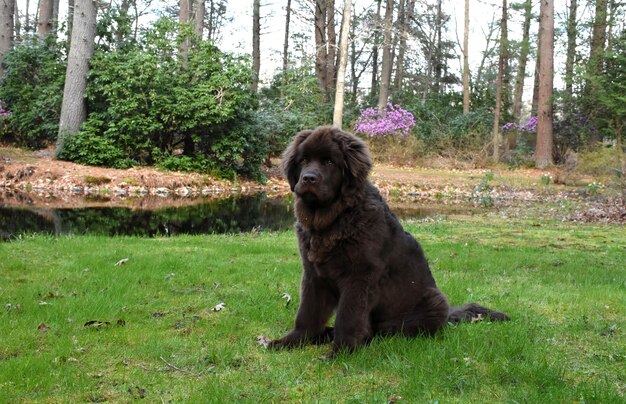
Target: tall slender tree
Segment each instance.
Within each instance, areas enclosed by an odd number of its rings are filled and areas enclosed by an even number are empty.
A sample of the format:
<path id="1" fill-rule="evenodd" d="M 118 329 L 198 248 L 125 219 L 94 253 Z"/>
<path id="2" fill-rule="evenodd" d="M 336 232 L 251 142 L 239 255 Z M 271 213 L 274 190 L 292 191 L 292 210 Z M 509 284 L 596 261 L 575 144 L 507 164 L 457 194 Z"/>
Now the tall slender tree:
<path id="1" fill-rule="evenodd" d="M 599 93 L 598 83 L 601 78 L 604 62 L 605 42 L 606 38 L 607 22 L 608 0 L 596 0 L 595 5 L 595 12 L 592 31 L 589 60 L 587 66 L 587 81 L 585 85 L 585 92 L 586 110 L 591 120 L 598 126 L 598 103 Z M 594 134 L 590 140 L 592 143 L 600 140 L 598 136 Z"/>
<path id="2" fill-rule="evenodd" d="M 14 35 L 14 24 L 15 0 L 3 0 L 0 4 L 0 78 L 4 73 L 2 66 L 2 64 L 5 55 L 12 47 Z"/>
<path id="3" fill-rule="evenodd" d="M 255 93 L 258 89 L 259 79 L 261 58 L 260 53 L 260 0 L 253 0 L 253 45 L 252 49 L 253 69 L 253 74 L 251 86 L 251 90 Z"/>
<path id="4" fill-rule="evenodd" d="M 290 31 L 291 9 L 291 0 L 287 0 L 286 8 L 285 25 L 285 30 L 283 46 L 283 57 L 282 70 L 283 76 L 285 79 L 289 65 L 289 41 Z"/>
<path id="5" fill-rule="evenodd" d="M 565 69 L 564 79 L 565 83 L 564 98 L 564 104 L 565 112 L 569 117 L 573 112 L 573 92 L 574 70 L 574 66 L 576 54 L 577 18 L 577 0 L 570 0 L 568 9 L 567 28 L 567 43 Z"/>
<path id="6" fill-rule="evenodd" d="M 374 28 L 372 34 L 372 72 L 370 88 L 370 96 L 373 100 L 379 87 L 379 51 L 380 43 L 379 45 L 380 28 L 381 6 L 382 0 L 376 0 L 376 13 L 374 17 Z"/>
<path id="7" fill-rule="evenodd" d="M 53 24 L 54 0 L 39 0 L 38 15 L 37 26 L 38 34 L 40 39 L 44 39 L 52 29 Z"/>
<path id="8" fill-rule="evenodd" d="M 205 18 L 206 10 L 205 0 L 195 0 L 193 4 L 194 33 L 195 33 L 197 37 L 201 40 L 203 38 L 204 30 L 204 22 Z"/>
<path id="9" fill-rule="evenodd" d="M 513 109 L 512 111 L 513 117 L 516 122 L 520 120 L 521 116 L 524 84 L 526 73 L 526 69 L 530 48 L 530 28 L 532 17 L 532 0 L 526 0 L 523 4 L 524 16 L 524 20 L 522 28 L 522 40 L 520 46 L 520 50 L 518 64 L 518 68 L 515 80 L 513 99 Z M 514 144 L 510 144 L 509 146 L 514 146 Z"/>
<path id="10" fill-rule="evenodd" d="M 344 97 L 345 79 L 348 56 L 348 49 L 349 33 L 351 21 L 351 12 L 352 0 L 344 0 L 344 5 L 340 35 L 339 58 L 339 63 L 337 75 L 337 81 L 335 95 L 335 99 L 333 119 L 333 125 L 341 128 L 343 123 Z"/>
<path id="11" fill-rule="evenodd" d="M 469 23 L 470 19 L 469 17 L 470 13 L 469 0 L 465 0 L 464 15 L 464 27 L 463 52 L 463 113 L 469 113 L 470 109 L 470 91 L 469 84 L 470 80 L 469 61 Z"/>
<path id="12" fill-rule="evenodd" d="M 554 0 L 541 0 L 540 39 L 540 54 L 538 107 L 537 139 L 535 151 L 535 160 L 537 167 L 544 168 L 553 164 L 553 79 L 554 33 Z"/>
<path id="13" fill-rule="evenodd" d="M 507 0 L 503 0 L 502 5 L 501 32 L 498 65 L 498 70 L 496 92 L 496 103 L 494 112 L 493 135 L 493 160 L 498 163 L 500 156 L 500 119 L 502 106 L 503 90 L 504 62 L 507 44 L 506 43 L 507 19 Z"/>
<path id="14" fill-rule="evenodd" d="M 384 37 L 383 46 L 382 67 L 378 103 L 378 110 L 382 113 L 384 110 L 389 97 L 391 72 L 392 66 L 392 31 L 394 0 L 386 0 L 386 7 L 385 12 L 383 33 Z"/>
<path id="15" fill-rule="evenodd" d="M 76 0 L 74 7 L 73 25 L 71 46 L 69 51 L 66 72 L 56 149 L 57 156 L 62 151 L 67 137 L 76 134 L 87 117 L 87 108 L 85 96 L 87 83 L 87 75 L 89 68 L 89 62 L 93 54 L 96 29 L 96 18 L 97 12 L 95 0 Z"/>
<path id="16" fill-rule="evenodd" d="M 184 70 L 187 68 L 188 58 L 188 54 L 190 46 L 189 30 L 185 26 L 190 22 L 191 18 L 191 0 L 179 0 L 179 25 L 180 23 L 179 33 L 182 38 L 182 40 L 179 46 L 179 57 L 182 62 Z"/>

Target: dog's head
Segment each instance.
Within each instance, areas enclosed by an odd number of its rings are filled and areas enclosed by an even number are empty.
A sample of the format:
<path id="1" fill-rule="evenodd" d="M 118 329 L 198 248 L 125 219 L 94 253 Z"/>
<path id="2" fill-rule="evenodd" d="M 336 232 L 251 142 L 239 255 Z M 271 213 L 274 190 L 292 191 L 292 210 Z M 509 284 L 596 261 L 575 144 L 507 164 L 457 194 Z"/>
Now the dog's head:
<path id="1" fill-rule="evenodd" d="M 365 143 L 354 135 L 330 126 L 322 126 L 315 129 L 299 132 L 294 138 L 283 154 L 282 167 L 292 190 L 298 198 L 304 202 L 309 208 L 327 207 L 339 200 L 349 198 L 363 188 L 372 165 L 368 149 Z"/>

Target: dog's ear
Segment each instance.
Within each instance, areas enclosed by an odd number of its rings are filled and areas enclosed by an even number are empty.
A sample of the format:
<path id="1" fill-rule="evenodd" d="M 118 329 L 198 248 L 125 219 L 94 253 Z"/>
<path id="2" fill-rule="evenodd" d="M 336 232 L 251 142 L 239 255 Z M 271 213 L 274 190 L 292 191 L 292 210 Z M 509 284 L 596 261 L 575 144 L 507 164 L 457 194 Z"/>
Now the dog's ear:
<path id="1" fill-rule="evenodd" d="M 295 135 L 291 142 L 284 151 L 282 156 L 281 167 L 285 176 L 289 183 L 291 190 L 293 191 L 299 177 L 298 162 L 296 161 L 298 152 L 298 146 L 313 132 L 310 130 L 303 130 Z"/>
<path id="2" fill-rule="evenodd" d="M 372 167 L 372 163 L 369 151 L 366 143 L 354 135 L 337 129 L 334 137 L 338 142 L 341 149 L 344 155 L 346 167 L 354 181 L 357 183 L 363 183 L 367 178 Z"/>

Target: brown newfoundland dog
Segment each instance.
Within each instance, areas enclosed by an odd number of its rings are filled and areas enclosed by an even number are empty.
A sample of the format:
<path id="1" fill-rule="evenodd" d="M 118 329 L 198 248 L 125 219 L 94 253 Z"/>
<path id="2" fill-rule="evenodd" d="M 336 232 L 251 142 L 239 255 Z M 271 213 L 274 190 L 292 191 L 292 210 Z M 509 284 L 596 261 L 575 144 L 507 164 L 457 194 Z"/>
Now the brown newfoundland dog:
<path id="1" fill-rule="evenodd" d="M 404 230 L 377 190 L 367 179 L 372 165 L 366 144 L 355 136 L 330 126 L 299 132 L 284 152 L 283 168 L 295 198 L 296 229 L 303 266 L 300 295 L 301 299 L 293 330 L 283 337 L 269 343 L 270 348 L 281 348 L 333 340 L 333 352 L 344 350 L 351 351 L 367 342 L 375 335 L 400 333 L 407 336 L 431 335 L 449 323 L 485 317 L 495 320 L 508 320 L 507 315 L 472 303 L 461 307 L 450 307 L 445 296 L 437 287 L 422 249 L 416 240 Z M 335 311 L 336 315 L 334 328 L 326 326 Z"/>

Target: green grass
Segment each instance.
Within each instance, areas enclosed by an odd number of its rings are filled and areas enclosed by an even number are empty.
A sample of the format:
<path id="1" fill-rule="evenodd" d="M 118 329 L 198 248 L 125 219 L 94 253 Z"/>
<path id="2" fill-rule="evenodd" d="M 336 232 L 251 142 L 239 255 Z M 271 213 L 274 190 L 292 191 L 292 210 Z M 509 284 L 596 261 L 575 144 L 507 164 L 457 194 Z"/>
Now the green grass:
<path id="1" fill-rule="evenodd" d="M 360 351 L 331 360 L 323 358 L 330 346 L 309 347 L 283 352 L 268 352 L 257 343 L 257 336 L 278 337 L 291 327 L 298 302 L 300 264 L 292 232 L 160 238 L 49 237 L 33 236 L 0 245 L 0 402 L 150 401 L 201 402 L 384 402 L 402 397 L 407 402 L 624 402 L 626 391 L 626 266 L 626 229 L 617 226 L 581 225 L 534 221 L 503 221 L 465 218 L 458 220 L 407 224 L 407 228 L 422 242 L 439 285 L 454 304 L 475 301 L 507 312 L 513 320 L 506 323 L 482 322 L 451 327 L 432 338 L 378 338 Z M 97 327 L 84 325 L 91 320 L 110 323 Z M 294 298 L 289 306 L 281 296 L 285 291 Z M 211 311 L 221 301 L 226 305 L 222 311 Z M 128 257 L 125 265 L 113 264 Z"/>

